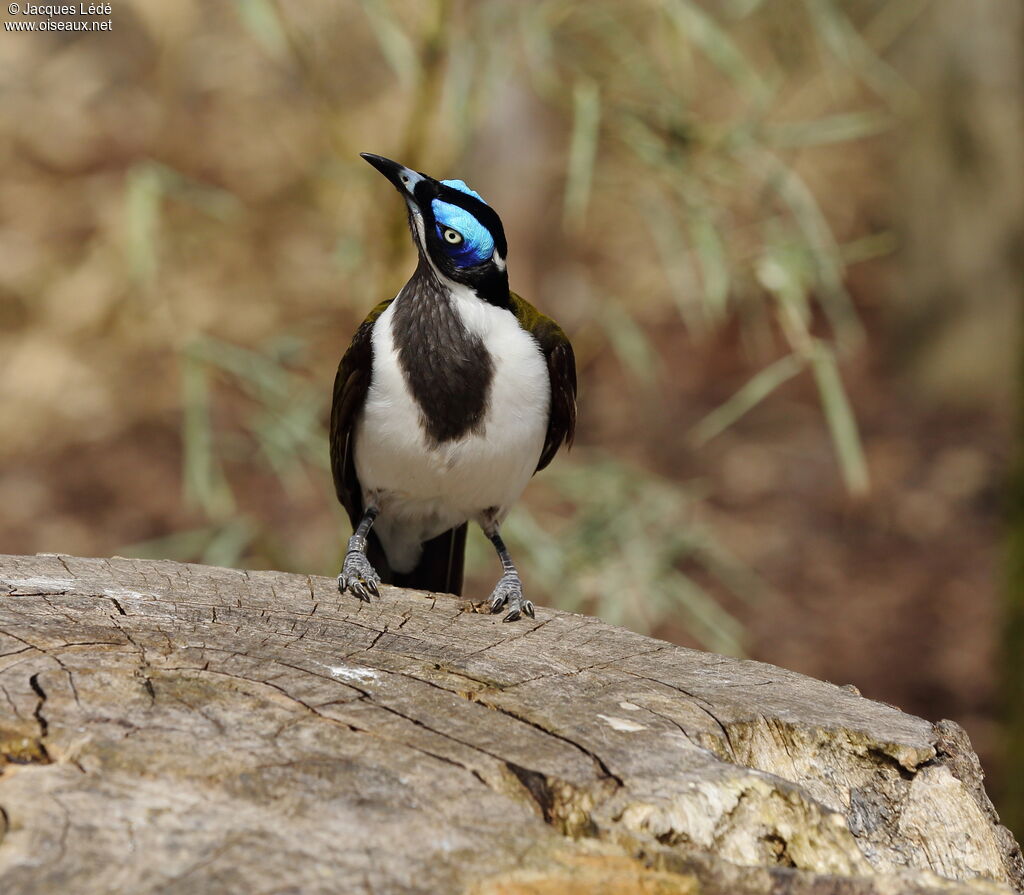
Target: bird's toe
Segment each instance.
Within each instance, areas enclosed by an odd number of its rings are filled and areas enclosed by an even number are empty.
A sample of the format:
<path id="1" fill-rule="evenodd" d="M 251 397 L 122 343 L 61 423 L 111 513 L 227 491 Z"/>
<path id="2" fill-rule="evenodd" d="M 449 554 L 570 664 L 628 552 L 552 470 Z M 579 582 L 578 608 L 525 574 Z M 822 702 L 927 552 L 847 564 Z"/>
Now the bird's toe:
<path id="1" fill-rule="evenodd" d="M 338 577 L 338 586 L 341 593 L 349 592 L 358 599 L 365 602 L 370 602 L 370 595 L 379 596 L 380 577 L 367 558 L 363 554 L 356 552 L 350 552 L 346 557 L 342 570 Z"/>
<path id="2" fill-rule="evenodd" d="M 524 614 L 534 618 L 534 607 L 531 601 L 524 599 L 521 582 L 517 574 L 503 575 L 496 586 L 489 600 L 489 608 L 492 615 L 507 607 L 508 611 L 503 620 L 508 623 L 517 620 Z"/>

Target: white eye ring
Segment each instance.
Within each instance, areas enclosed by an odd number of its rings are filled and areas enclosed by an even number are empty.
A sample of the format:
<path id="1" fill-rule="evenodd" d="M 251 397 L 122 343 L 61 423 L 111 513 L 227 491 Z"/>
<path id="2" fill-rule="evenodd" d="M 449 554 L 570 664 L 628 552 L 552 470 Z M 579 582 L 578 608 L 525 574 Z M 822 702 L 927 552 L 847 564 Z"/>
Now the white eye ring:
<path id="1" fill-rule="evenodd" d="M 448 244 L 457 245 L 462 244 L 463 237 L 460 233 L 450 228 L 444 228 L 443 233 L 443 237 Z"/>

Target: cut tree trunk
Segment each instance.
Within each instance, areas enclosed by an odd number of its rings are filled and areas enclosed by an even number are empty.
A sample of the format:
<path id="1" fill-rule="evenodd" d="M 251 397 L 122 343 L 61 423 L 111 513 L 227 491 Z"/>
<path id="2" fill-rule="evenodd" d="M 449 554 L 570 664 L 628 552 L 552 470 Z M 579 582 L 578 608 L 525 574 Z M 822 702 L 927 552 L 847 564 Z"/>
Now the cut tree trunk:
<path id="1" fill-rule="evenodd" d="M 1024 881 L 1019 848 L 997 818 L 982 786 L 980 767 L 963 731 L 950 721 L 934 725 L 841 688 L 771 666 L 680 648 L 576 615 L 540 608 L 537 620 L 506 624 L 456 598 L 388 588 L 369 605 L 339 595 L 332 579 L 146 561 L 0 556 L 0 892 L 23 893 L 630 893 L 1008 893 Z"/>

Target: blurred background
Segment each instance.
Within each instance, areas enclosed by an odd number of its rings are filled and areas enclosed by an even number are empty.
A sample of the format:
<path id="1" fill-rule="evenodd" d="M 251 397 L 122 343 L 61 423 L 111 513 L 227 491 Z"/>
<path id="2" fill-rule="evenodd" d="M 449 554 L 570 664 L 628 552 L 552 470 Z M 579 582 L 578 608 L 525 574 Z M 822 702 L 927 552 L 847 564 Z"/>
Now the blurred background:
<path id="1" fill-rule="evenodd" d="M 761 659 L 845 685 L 930 719 L 955 718 L 973 737 L 1005 821 L 1024 834 L 1024 465 L 1020 424 L 1024 209 L 1024 6 L 999 0 L 534 0 L 234 0 L 118 0 L 109 33 L 0 33 L 0 551 L 158 557 L 335 575 L 349 530 L 330 485 L 325 430 L 335 366 L 363 315 L 402 285 L 415 262 L 400 198 L 356 153 L 372 150 L 439 177 L 466 179 L 505 219 L 512 287 L 562 323 L 576 346 L 581 384 L 578 444 L 533 483 L 506 528 L 534 600 L 598 615 L 679 643 Z M 482 600 L 499 569 L 481 537 L 471 543 L 467 594 Z"/>

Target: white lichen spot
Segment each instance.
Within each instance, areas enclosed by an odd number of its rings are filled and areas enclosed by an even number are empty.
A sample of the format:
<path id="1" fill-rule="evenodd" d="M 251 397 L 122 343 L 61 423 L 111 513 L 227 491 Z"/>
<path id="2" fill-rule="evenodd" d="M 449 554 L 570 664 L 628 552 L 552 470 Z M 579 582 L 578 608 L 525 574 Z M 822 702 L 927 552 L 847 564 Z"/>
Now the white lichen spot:
<path id="1" fill-rule="evenodd" d="M 25 588 L 44 589 L 48 592 L 66 590 L 73 587 L 76 583 L 74 579 L 66 578 L 30 577 L 26 578 L 4 578 L 0 581 L 17 589 Z"/>
<path id="2" fill-rule="evenodd" d="M 641 710 L 641 706 L 639 706 L 631 702 L 624 701 L 619 703 L 619 706 L 624 709 L 630 711 L 636 711 Z"/>
<path id="3" fill-rule="evenodd" d="M 602 714 L 596 715 L 615 730 L 623 732 L 636 732 L 646 730 L 646 726 L 628 720 Z"/>
<path id="4" fill-rule="evenodd" d="M 121 588 L 104 588 L 103 592 L 105 596 L 123 599 L 131 599 L 144 600 L 148 598 L 153 598 L 160 599 L 157 594 L 146 592 L 142 592 Z"/>
<path id="5" fill-rule="evenodd" d="M 340 665 L 342 666 L 326 666 L 333 677 L 344 680 L 366 682 L 364 681 L 376 680 L 379 676 L 377 672 L 372 669 Z"/>

